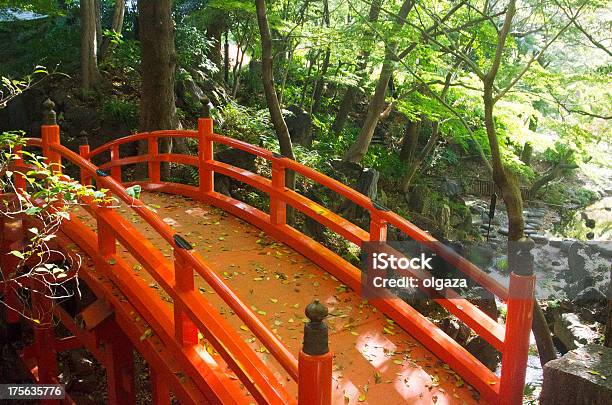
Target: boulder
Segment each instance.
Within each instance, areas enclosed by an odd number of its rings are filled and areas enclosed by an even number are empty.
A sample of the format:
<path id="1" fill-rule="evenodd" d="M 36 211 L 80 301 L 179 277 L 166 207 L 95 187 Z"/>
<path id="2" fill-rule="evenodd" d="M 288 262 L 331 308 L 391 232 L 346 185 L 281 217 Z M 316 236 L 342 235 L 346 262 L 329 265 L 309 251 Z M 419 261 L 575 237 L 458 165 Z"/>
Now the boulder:
<path id="1" fill-rule="evenodd" d="M 469 352 L 488 368 L 494 372 L 497 368 L 498 364 L 501 357 L 500 353 L 484 339 L 479 336 L 473 336 L 465 346 L 466 350 Z"/>
<path id="2" fill-rule="evenodd" d="M 284 111 L 285 119 L 290 135 L 292 142 L 306 147 L 312 147 L 312 133 L 311 128 L 312 124 L 312 120 L 309 114 L 298 106 L 293 105 Z"/>
<path id="3" fill-rule="evenodd" d="M 450 179 L 446 179 L 442 185 L 442 191 L 446 196 L 453 197 L 461 195 L 463 191 L 461 184 L 458 180 Z"/>
<path id="4" fill-rule="evenodd" d="M 555 319 L 553 330 L 558 339 L 559 339 L 568 350 L 572 350 L 580 346 L 592 343 L 598 338 L 598 334 L 588 326 L 581 322 L 577 314 L 573 313 L 564 313 Z"/>
<path id="5" fill-rule="evenodd" d="M 470 328 L 465 324 L 453 316 L 448 316 L 440 321 L 438 325 L 442 331 L 461 345 L 465 345 L 467 341 L 470 336 Z"/>
<path id="6" fill-rule="evenodd" d="M 612 403 L 612 349 L 593 344 L 585 346 L 570 352 L 558 359 L 550 361 L 544 366 L 544 377 L 540 400 L 540 405 L 581 405 L 585 404 L 594 405 L 606 405 Z"/>
<path id="7" fill-rule="evenodd" d="M 586 288 L 577 294 L 573 301 L 574 304 L 580 306 L 589 306 L 596 305 L 603 306 L 607 305 L 607 299 L 606 295 L 594 287 L 591 286 Z"/>
<path id="8" fill-rule="evenodd" d="M 569 282 L 573 282 L 581 279 L 587 276 L 586 264 L 589 259 L 589 250 L 588 246 L 581 242 L 576 241 L 572 243 L 568 250 L 568 259 L 569 273 L 565 279 Z"/>

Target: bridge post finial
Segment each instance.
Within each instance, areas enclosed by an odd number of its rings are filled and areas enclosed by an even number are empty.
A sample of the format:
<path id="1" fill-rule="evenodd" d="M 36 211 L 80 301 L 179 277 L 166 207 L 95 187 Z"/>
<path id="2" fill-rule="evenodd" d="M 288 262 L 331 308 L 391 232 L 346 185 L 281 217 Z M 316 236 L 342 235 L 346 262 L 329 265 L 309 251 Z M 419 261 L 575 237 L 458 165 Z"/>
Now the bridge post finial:
<path id="1" fill-rule="evenodd" d="M 328 328 L 324 320 L 328 315 L 328 311 L 327 307 L 320 303 L 317 298 L 306 307 L 305 312 L 306 316 L 310 321 L 304 325 L 304 330 L 303 353 L 313 356 L 317 356 L 325 354 L 329 352 L 328 339 Z"/>
<path id="2" fill-rule="evenodd" d="M 211 118 L 211 111 L 214 107 L 215 106 L 211 103 L 209 98 L 204 98 L 202 101 L 202 114 L 201 118 Z"/>
<path id="3" fill-rule="evenodd" d="M 298 362 L 298 404 L 310 404 L 331 405 L 333 357 L 328 345 L 328 328 L 324 321 L 328 314 L 328 309 L 316 299 L 305 308 L 305 313 L 309 321 L 304 327 L 304 337 L 303 346 L 300 352 Z"/>
<path id="4" fill-rule="evenodd" d="M 55 107 L 55 103 L 49 98 L 47 98 L 43 103 L 43 117 L 42 121 L 43 125 L 57 125 L 56 116 L 56 112 L 52 109 Z"/>
<path id="5" fill-rule="evenodd" d="M 510 241 L 508 249 L 508 266 L 511 271 L 518 275 L 529 276 L 534 274 L 533 264 L 534 260 L 533 254 L 531 252 L 535 246 L 535 242 L 529 237 L 524 237 L 517 241 Z"/>
<path id="6" fill-rule="evenodd" d="M 79 134 L 79 144 L 82 145 L 89 145 L 88 138 L 88 133 L 84 130 L 82 130 Z"/>

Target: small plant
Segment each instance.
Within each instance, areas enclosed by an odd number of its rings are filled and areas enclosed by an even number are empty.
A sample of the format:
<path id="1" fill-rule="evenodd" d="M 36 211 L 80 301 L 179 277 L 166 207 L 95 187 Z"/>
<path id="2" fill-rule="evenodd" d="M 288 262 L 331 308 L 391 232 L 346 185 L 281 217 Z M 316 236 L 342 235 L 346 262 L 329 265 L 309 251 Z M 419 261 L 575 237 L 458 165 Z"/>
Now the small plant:
<path id="1" fill-rule="evenodd" d="M 0 272 L 0 296 L 5 297 L 9 290 L 15 290 L 15 296 L 22 298 L 22 308 L 11 308 L 39 324 L 45 316 L 28 310 L 29 300 L 19 291 L 30 290 L 40 293 L 51 299 L 64 299 L 74 294 L 70 282 L 77 278 L 80 261 L 79 255 L 66 255 L 53 246 L 53 241 L 62 222 L 70 218 L 69 210 L 80 203 L 85 198 L 95 203 L 109 204 L 111 200 L 104 189 L 95 190 L 90 186 L 85 186 L 60 174 L 57 169 L 46 163 L 45 159 L 27 151 L 16 152 L 17 148 L 24 146 L 24 140 L 19 132 L 0 132 L 0 186 L 3 192 L 2 206 L 0 210 L 0 215 L 5 223 L 20 221 L 27 223 L 27 231 L 23 247 L 18 250 L 12 250 L 9 254 L 17 258 L 17 264 Z M 52 256 L 61 256 L 62 260 L 50 262 Z M 8 305 L 4 300 L 0 300 L 1 304 Z"/>
<path id="2" fill-rule="evenodd" d="M 121 124 L 127 126 L 131 129 L 137 127 L 138 117 L 138 105 L 131 101 L 123 100 L 116 98 L 112 98 L 104 102 L 102 109 L 102 116 L 104 120 Z"/>

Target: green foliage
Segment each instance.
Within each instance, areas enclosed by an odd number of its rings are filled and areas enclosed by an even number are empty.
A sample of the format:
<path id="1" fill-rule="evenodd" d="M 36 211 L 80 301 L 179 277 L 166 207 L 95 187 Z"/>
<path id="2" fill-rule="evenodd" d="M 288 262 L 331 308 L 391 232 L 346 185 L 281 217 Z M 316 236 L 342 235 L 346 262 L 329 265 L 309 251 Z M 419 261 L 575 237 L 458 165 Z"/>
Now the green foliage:
<path id="1" fill-rule="evenodd" d="M 139 71 L 140 61 L 140 45 L 136 40 L 121 39 L 112 49 L 108 57 L 101 63 L 101 68 L 111 70 L 127 80 L 131 84 L 136 88 L 139 81 L 140 75 Z"/>
<path id="2" fill-rule="evenodd" d="M 102 111 L 102 118 L 106 121 L 120 124 L 132 129 L 138 128 L 138 106 L 135 102 L 127 100 L 123 100 L 116 98 L 111 98 L 103 102 Z"/>
<path id="3" fill-rule="evenodd" d="M 191 69 L 198 69 L 203 70 L 211 74 L 218 71 L 218 67 L 213 64 L 207 57 L 206 52 L 213 44 L 206 36 L 204 32 L 195 27 L 188 24 L 181 24 L 176 27 L 175 34 L 175 42 L 177 57 L 177 65 L 189 71 Z"/>
<path id="4" fill-rule="evenodd" d="M 267 110 L 255 110 L 240 105 L 234 102 L 231 102 L 222 109 L 221 113 L 224 123 L 223 131 L 224 135 L 255 144 L 265 143 L 268 146 L 276 140 L 275 136 L 270 128 L 269 115 Z"/>

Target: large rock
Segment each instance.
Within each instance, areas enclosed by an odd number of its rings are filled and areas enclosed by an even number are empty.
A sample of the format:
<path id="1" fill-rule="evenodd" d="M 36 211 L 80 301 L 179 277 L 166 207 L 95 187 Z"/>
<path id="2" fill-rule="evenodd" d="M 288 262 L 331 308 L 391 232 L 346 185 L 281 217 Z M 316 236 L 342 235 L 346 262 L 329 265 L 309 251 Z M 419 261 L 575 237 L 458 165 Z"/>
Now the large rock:
<path id="1" fill-rule="evenodd" d="M 446 179 L 442 185 L 442 192 L 446 195 L 450 197 L 454 197 L 460 195 L 463 191 L 461 184 L 458 180 L 450 179 Z"/>
<path id="2" fill-rule="evenodd" d="M 583 243 L 579 242 L 575 242 L 571 244 L 568 250 L 568 257 L 569 273 L 565 279 L 569 282 L 573 282 L 584 278 L 587 274 L 586 268 L 586 264 L 589 259 L 589 250 L 588 246 Z"/>
<path id="3" fill-rule="evenodd" d="M 467 351 L 471 353 L 475 357 L 482 363 L 492 371 L 496 370 L 501 356 L 499 352 L 484 339 L 480 336 L 474 336 L 467 344 L 465 347 Z"/>
<path id="4" fill-rule="evenodd" d="M 285 119 L 290 135 L 292 142 L 309 148 L 312 144 L 312 132 L 311 130 L 312 120 L 309 114 L 305 111 L 297 106 L 293 105 L 288 108 L 285 114 Z"/>
<path id="5" fill-rule="evenodd" d="M 570 352 L 559 359 L 548 362 L 544 368 L 544 380 L 540 400 L 540 405 L 607 405 L 612 403 L 612 349 L 597 345 L 588 345 Z"/>
<path id="6" fill-rule="evenodd" d="M 553 327 L 554 334 L 563 344 L 567 350 L 572 350 L 580 346 L 592 343 L 598 338 L 598 334 L 587 325 L 581 322 L 577 314 L 573 313 L 564 313 L 555 319 Z"/>

